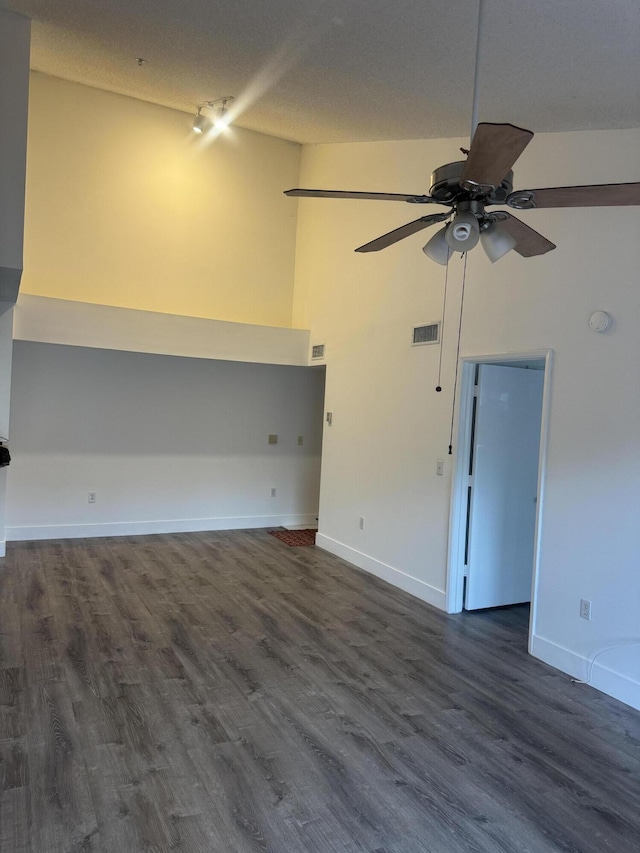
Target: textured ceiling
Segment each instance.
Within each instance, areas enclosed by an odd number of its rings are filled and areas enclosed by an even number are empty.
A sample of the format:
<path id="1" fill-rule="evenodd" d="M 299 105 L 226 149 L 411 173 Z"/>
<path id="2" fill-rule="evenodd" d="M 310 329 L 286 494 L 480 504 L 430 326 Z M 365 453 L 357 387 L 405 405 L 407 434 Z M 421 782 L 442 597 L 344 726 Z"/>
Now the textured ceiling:
<path id="1" fill-rule="evenodd" d="M 202 101 L 230 94 L 236 95 L 238 125 L 303 143 L 462 136 L 469 132 L 478 0 L 4 0 L 5 6 L 33 18 L 32 67 L 47 73 L 189 112 Z M 507 121 L 539 131 L 640 127 L 640 0 L 487 0 L 480 80 L 480 120 Z M 134 58 L 143 57 L 148 61 L 140 68 Z"/>

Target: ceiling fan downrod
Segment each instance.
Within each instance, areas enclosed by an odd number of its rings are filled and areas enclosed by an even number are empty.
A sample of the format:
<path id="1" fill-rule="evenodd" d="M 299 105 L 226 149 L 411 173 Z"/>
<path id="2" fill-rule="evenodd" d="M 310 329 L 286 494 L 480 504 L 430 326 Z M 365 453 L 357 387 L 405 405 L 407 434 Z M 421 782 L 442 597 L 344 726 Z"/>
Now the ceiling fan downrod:
<path id="1" fill-rule="evenodd" d="M 474 74 L 470 139 L 472 141 L 478 125 L 479 79 L 480 75 L 481 48 L 484 20 L 486 0 L 478 0 L 478 11 L 477 34 Z"/>

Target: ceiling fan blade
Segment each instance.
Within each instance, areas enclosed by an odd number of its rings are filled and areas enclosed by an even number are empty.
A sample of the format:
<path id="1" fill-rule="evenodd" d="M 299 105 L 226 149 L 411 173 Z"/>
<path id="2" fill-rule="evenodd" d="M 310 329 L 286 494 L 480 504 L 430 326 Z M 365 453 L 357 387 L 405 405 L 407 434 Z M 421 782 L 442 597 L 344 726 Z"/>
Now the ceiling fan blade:
<path id="1" fill-rule="evenodd" d="M 429 215 L 405 224 L 379 237 L 372 241 L 357 248 L 355 251 L 363 253 L 377 251 L 385 248 L 429 226 L 442 221 L 449 217 L 451 213 L 447 212 L 445 213 Z"/>
<path id="2" fill-rule="evenodd" d="M 623 183 L 619 184 L 609 184 L 547 188 L 512 192 L 506 202 L 517 209 L 581 207 L 602 206 L 621 206 L 640 205 L 640 183 Z"/>
<path id="3" fill-rule="evenodd" d="M 513 237 L 517 241 L 514 250 L 524 257 L 532 257 L 544 254 L 556 248 L 555 244 L 514 216 L 509 214 L 507 219 L 500 223 Z"/>
<path id="4" fill-rule="evenodd" d="M 461 184 L 470 188 L 477 186 L 482 188 L 499 187 L 501 183 L 533 137 L 533 132 L 508 124 L 479 123 L 476 129 L 462 175 Z"/>
<path id="5" fill-rule="evenodd" d="M 284 194 L 291 197 L 314 198 L 335 198 L 401 201 L 420 204 L 425 203 L 443 204 L 435 199 L 427 195 L 412 195 L 396 193 L 366 192 L 334 190 L 306 189 L 295 188 L 285 191 Z"/>

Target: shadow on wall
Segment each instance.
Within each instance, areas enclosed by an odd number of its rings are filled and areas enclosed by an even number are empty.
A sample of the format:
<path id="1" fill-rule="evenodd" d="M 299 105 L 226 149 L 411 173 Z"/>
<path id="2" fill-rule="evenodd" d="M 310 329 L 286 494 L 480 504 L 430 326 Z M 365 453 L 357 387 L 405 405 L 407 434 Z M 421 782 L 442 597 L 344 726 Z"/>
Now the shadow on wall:
<path id="1" fill-rule="evenodd" d="M 17 453 L 69 453 L 157 455 L 255 455 L 320 454 L 324 373 L 310 368 L 181 358 L 169 356 L 100 350 L 16 341 L 14 347 L 11 418 L 12 449 Z M 278 444 L 268 445 L 268 434 L 278 434 Z M 298 447 L 298 435 L 304 435 L 304 447 Z"/>

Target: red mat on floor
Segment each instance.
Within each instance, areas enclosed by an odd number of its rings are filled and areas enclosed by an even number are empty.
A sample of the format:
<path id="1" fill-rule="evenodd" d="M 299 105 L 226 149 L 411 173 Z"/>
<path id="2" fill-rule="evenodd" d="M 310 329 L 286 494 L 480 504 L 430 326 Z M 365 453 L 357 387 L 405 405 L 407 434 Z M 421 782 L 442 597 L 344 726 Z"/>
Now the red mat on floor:
<path id="1" fill-rule="evenodd" d="M 293 530 L 277 529 L 268 531 L 272 535 L 289 546 L 307 546 L 315 544 L 316 529 Z"/>

